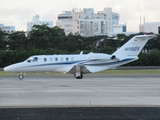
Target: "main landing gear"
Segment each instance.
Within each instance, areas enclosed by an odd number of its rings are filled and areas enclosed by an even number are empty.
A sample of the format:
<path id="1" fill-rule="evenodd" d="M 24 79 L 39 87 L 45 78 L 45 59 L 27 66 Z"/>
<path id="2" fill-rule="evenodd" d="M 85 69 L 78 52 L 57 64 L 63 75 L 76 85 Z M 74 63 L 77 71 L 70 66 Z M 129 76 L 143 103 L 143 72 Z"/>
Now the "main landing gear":
<path id="1" fill-rule="evenodd" d="M 22 80 L 24 78 L 24 74 L 22 73 L 18 76 L 19 80 Z"/>
<path id="2" fill-rule="evenodd" d="M 75 67 L 75 71 L 74 75 L 76 79 L 82 79 L 83 78 L 82 69 L 81 65 L 79 64 L 78 63 Z"/>
<path id="3" fill-rule="evenodd" d="M 83 78 L 83 74 L 81 74 L 78 76 L 75 75 L 75 78 L 78 79 L 82 79 Z"/>

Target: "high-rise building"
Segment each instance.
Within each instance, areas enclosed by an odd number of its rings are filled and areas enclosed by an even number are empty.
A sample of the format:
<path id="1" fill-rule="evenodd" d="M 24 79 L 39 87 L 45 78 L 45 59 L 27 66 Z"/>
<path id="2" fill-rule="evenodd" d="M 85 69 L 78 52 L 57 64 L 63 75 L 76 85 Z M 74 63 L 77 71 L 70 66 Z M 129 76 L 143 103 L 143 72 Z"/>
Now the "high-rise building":
<path id="1" fill-rule="evenodd" d="M 31 32 L 33 25 L 41 25 L 45 24 L 50 27 L 53 27 L 53 21 L 40 21 L 39 19 L 39 15 L 35 15 L 35 17 L 34 15 L 32 21 L 27 23 L 27 32 L 28 34 L 30 30 Z"/>
<path id="2" fill-rule="evenodd" d="M 99 11 L 97 14 L 95 13 L 93 8 L 85 8 L 81 10 L 82 9 L 74 8 L 76 9 L 72 9 L 72 11 L 66 11 L 62 14 L 59 14 L 58 16 L 58 20 L 56 21 L 56 25 L 59 27 L 64 29 L 67 36 L 70 33 L 75 34 L 79 34 L 82 36 L 89 37 L 87 36 L 105 35 L 109 34 L 114 32 L 114 25 L 118 25 L 119 23 L 119 14 L 117 13 L 112 12 L 112 8 L 104 8 L 104 10 L 103 11 Z M 118 32 L 123 32 L 123 29 L 120 31 L 120 28 Z"/>

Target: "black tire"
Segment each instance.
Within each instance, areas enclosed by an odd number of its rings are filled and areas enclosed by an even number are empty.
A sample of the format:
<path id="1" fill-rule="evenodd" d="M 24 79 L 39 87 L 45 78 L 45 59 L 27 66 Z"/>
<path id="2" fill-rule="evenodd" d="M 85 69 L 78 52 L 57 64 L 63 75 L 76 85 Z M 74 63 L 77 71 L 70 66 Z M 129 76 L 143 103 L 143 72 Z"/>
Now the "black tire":
<path id="1" fill-rule="evenodd" d="M 77 79 L 82 79 L 83 78 L 83 74 L 80 74 L 82 75 L 75 78 Z"/>

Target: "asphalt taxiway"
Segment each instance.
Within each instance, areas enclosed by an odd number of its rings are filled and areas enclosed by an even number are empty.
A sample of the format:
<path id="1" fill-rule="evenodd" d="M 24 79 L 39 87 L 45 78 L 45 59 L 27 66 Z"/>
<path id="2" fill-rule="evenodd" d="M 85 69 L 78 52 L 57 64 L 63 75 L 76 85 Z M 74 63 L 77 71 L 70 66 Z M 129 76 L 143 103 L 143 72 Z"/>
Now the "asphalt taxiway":
<path id="1" fill-rule="evenodd" d="M 0 107 L 3 108 L 30 107 L 36 108 L 37 107 L 120 107 L 135 106 L 133 107 L 139 106 L 144 107 L 148 106 L 159 107 L 160 105 L 160 75 L 156 74 L 138 75 L 108 75 L 88 74 L 90 75 L 85 75 L 83 79 L 75 79 L 72 75 L 68 75 L 42 76 L 25 76 L 24 80 L 20 80 L 15 76 L 5 77 L 1 76 L 0 85 Z"/>

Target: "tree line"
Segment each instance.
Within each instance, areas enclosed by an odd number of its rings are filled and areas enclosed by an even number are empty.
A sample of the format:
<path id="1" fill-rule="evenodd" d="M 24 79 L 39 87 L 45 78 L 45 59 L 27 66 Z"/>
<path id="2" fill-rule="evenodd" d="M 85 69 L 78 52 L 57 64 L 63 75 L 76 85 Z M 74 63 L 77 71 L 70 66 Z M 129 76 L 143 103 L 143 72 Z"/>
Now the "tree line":
<path id="1" fill-rule="evenodd" d="M 51 28 L 46 25 L 34 25 L 32 30 L 31 30 L 27 36 L 26 36 L 24 31 L 19 31 L 9 34 L 0 30 L 0 67 L 2 67 L 18 62 L 23 61 L 29 57 L 33 55 L 56 54 L 67 54 L 80 53 L 81 50 L 85 53 L 93 52 L 106 53 L 111 54 L 135 35 L 139 35 L 137 34 L 133 34 L 129 36 L 127 36 L 124 34 L 118 34 L 115 39 L 114 37 L 104 36 L 82 37 L 84 36 L 70 34 L 66 36 L 64 30 L 56 26 Z M 155 35 L 157 36 L 153 39 L 148 41 L 143 50 L 143 52 L 141 52 L 139 56 L 139 60 L 126 65 L 147 66 L 153 66 L 160 65 L 160 35 Z M 141 34 L 145 34 L 143 33 L 138 33 Z"/>

